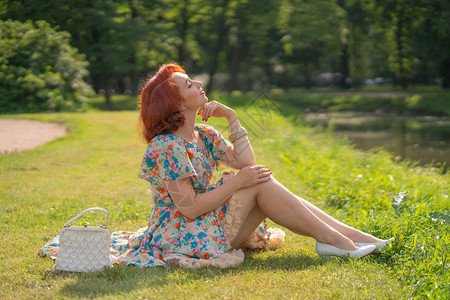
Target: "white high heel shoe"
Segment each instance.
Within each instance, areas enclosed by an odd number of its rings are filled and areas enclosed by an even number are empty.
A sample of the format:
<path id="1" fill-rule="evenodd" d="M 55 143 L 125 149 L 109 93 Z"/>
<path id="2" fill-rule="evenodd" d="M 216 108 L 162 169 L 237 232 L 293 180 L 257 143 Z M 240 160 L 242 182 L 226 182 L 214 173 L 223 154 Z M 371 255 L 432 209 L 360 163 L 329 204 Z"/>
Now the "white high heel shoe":
<path id="1" fill-rule="evenodd" d="M 375 250 L 376 246 L 372 244 L 364 246 L 361 246 L 359 249 L 351 251 L 349 250 L 345 250 L 326 244 L 321 243 L 316 241 L 315 248 L 315 249 L 319 256 L 320 256 L 325 259 L 329 259 L 331 255 L 332 256 L 344 257 L 349 256 L 353 258 L 360 258 L 365 256 L 369 254 Z"/>
<path id="2" fill-rule="evenodd" d="M 383 240 L 379 242 L 375 243 L 363 243 L 355 242 L 355 244 L 362 247 L 362 246 L 371 245 L 375 245 L 376 247 L 376 249 L 372 252 L 375 253 L 380 253 L 381 250 L 387 245 L 395 240 L 395 238 L 394 237 L 387 240 Z"/>

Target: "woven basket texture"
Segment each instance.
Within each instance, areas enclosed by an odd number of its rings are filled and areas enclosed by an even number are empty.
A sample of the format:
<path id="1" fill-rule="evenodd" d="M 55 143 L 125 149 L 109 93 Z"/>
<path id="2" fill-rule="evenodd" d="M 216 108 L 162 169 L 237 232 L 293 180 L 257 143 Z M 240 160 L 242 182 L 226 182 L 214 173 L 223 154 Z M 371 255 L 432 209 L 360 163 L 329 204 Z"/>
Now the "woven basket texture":
<path id="1" fill-rule="evenodd" d="M 106 267 L 111 267 L 110 256 L 109 257 L 110 251 L 111 235 L 109 230 L 105 228 L 95 227 L 84 227 L 74 226 L 61 229 L 60 236 L 60 246 L 53 270 L 80 272 L 86 272 L 99 271 Z"/>

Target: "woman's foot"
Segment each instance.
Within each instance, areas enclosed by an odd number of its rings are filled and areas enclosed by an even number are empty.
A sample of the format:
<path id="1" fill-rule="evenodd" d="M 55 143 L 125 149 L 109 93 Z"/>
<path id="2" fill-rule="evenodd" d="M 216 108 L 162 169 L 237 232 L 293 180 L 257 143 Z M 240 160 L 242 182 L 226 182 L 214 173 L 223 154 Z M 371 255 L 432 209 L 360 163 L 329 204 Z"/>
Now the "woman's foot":
<path id="1" fill-rule="evenodd" d="M 377 238 L 372 235 L 365 233 L 361 231 L 357 230 L 357 232 L 353 234 L 351 235 L 353 236 L 348 236 L 352 241 L 360 243 L 377 243 L 383 241 L 382 239 Z"/>
<path id="2" fill-rule="evenodd" d="M 354 242 L 359 246 L 374 245 L 376 246 L 376 249 L 372 252 L 375 253 L 380 253 L 383 248 L 387 245 L 395 240 L 394 238 L 391 238 L 387 240 L 380 240 L 379 242 L 373 243 L 368 243 Z"/>
<path id="3" fill-rule="evenodd" d="M 342 249 L 326 244 L 321 243 L 316 241 L 315 248 L 318 255 L 325 259 L 329 259 L 331 255 L 332 256 L 345 257 L 360 258 L 365 256 L 371 253 L 376 249 L 376 245 L 370 244 L 365 246 L 361 246 L 358 250 L 346 250 Z"/>

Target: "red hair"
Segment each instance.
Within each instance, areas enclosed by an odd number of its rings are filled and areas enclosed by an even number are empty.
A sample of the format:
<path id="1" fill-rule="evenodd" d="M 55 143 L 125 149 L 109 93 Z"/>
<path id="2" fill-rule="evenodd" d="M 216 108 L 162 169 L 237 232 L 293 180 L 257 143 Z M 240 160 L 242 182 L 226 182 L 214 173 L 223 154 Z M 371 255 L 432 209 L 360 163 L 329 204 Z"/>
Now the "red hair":
<path id="1" fill-rule="evenodd" d="M 171 133 L 175 131 L 180 127 L 184 125 L 185 118 L 181 111 L 181 104 L 183 100 L 174 81 L 171 78 L 172 73 L 177 72 L 185 74 L 185 70 L 177 64 L 166 64 L 161 66 L 156 74 L 147 81 L 141 93 L 139 102 L 140 116 L 140 121 L 143 132 L 143 136 L 148 143 L 157 135 L 162 134 Z"/>

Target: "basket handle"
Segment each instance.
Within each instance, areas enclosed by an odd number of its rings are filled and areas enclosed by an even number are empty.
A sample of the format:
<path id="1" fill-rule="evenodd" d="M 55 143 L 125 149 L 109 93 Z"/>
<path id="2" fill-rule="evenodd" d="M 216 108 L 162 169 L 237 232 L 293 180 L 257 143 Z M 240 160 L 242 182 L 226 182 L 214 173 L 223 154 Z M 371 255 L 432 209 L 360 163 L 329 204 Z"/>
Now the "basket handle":
<path id="1" fill-rule="evenodd" d="M 74 221 L 78 219 L 87 212 L 90 211 L 103 211 L 106 215 L 106 221 L 105 228 L 107 228 L 108 219 L 109 215 L 107 211 L 107 210 L 104 209 L 99 207 L 91 207 L 93 208 L 89 208 L 83 211 L 73 218 L 66 223 L 65 222 L 64 227 L 67 227 L 71 225 Z"/>

